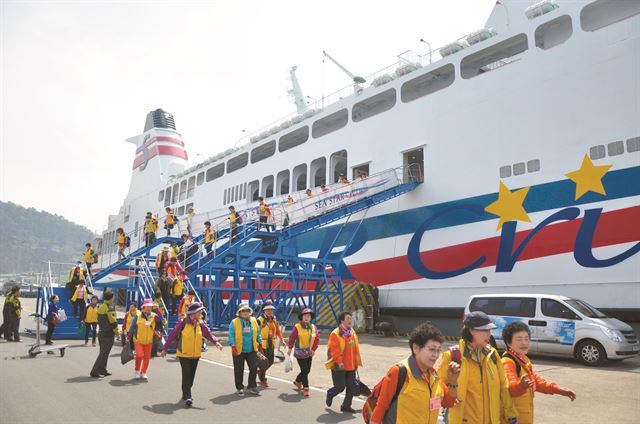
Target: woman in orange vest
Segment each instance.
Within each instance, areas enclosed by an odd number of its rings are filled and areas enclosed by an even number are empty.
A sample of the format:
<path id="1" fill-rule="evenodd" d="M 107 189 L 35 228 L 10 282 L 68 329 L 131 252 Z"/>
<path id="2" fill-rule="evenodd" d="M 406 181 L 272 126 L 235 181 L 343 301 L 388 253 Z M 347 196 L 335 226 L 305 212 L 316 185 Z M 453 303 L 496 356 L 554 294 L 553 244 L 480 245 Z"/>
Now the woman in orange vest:
<path id="1" fill-rule="evenodd" d="M 357 391 L 356 374 L 358 367 L 362 366 L 362 362 L 359 347 L 358 338 L 352 327 L 352 315 L 348 312 L 341 312 L 338 317 L 339 322 L 339 326 L 333 330 L 329 337 L 328 344 L 328 359 L 325 364 L 325 368 L 331 370 L 333 385 L 327 392 L 326 401 L 327 406 L 331 406 L 333 398 L 346 389 L 346 393 L 345 398 L 340 408 L 341 412 L 356 413 L 352 406 L 352 402 L 353 396 L 357 395 Z"/>
<path id="2" fill-rule="evenodd" d="M 150 360 L 154 338 L 160 339 L 162 328 L 162 317 L 151 311 L 155 306 L 152 299 L 145 299 L 141 311 L 133 318 L 126 337 L 129 341 L 133 338 L 136 353 L 135 360 L 135 378 L 145 380 L 149 379 L 146 374 Z"/>
<path id="3" fill-rule="evenodd" d="M 409 343 L 411 354 L 408 358 L 390 368 L 383 380 L 374 389 L 374 395 L 379 389 L 377 402 L 372 411 L 368 410 L 370 414 L 370 424 L 390 424 L 419 423 L 436 424 L 439 416 L 441 407 L 450 407 L 455 405 L 457 397 L 457 380 L 460 373 L 460 366 L 454 362 L 442 365 L 448 368 L 448 387 L 440 380 L 434 366 L 440 355 L 444 338 L 439 329 L 428 324 L 424 323 L 415 328 L 410 334 Z M 400 380 L 402 374 L 405 380 Z"/>
<path id="4" fill-rule="evenodd" d="M 534 392 L 548 394 L 559 394 L 567 397 L 573 402 L 576 398 L 576 394 L 572 390 L 561 387 L 553 382 L 548 382 L 533 370 L 531 360 L 526 356 L 530 347 L 530 329 L 526 324 L 520 321 L 515 321 L 505 326 L 502 335 L 507 348 L 502 357 L 502 362 L 509 385 L 509 390 L 515 407 L 518 413 L 518 424 L 532 424 L 534 420 Z"/>
<path id="5" fill-rule="evenodd" d="M 299 323 L 296 324 L 291 331 L 288 343 L 287 355 L 290 355 L 292 350 L 301 370 L 294 382 L 295 387 L 302 392 L 303 396 L 309 397 L 309 383 L 308 376 L 311 370 L 312 360 L 319 343 L 319 334 L 317 328 L 311 321 L 314 316 L 313 310 L 306 308 L 298 315 Z"/>
<path id="6" fill-rule="evenodd" d="M 268 362 L 268 367 L 259 369 L 260 387 L 267 388 L 269 387 L 266 376 L 266 371 L 274 364 L 275 348 L 275 342 L 278 338 L 283 346 L 284 344 L 284 340 L 279 322 L 278 321 L 274 314 L 275 306 L 269 301 L 265 301 L 262 307 L 263 314 L 257 318 L 258 326 L 259 324 L 262 339 L 261 350 L 267 358 Z"/>
<path id="7" fill-rule="evenodd" d="M 215 231 L 212 227 L 210 221 L 205 221 L 204 224 L 205 228 L 204 235 L 204 246 L 208 260 L 212 257 L 211 254 L 215 242 L 216 236 Z M 215 249 L 214 252 L 215 255 Z"/>
<path id="8" fill-rule="evenodd" d="M 165 357 L 169 347 L 175 340 L 177 345 L 176 354 L 180 363 L 182 371 L 182 392 L 186 407 L 191 407 L 193 402 L 191 390 L 192 388 L 198 363 L 201 356 L 203 338 L 208 340 L 220 350 L 222 350 L 222 346 L 217 338 L 212 334 L 202 319 L 202 312 L 204 308 L 200 302 L 195 302 L 190 304 L 187 312 L 187 318 L 179 322 L 174 328 L 168 336 L 160 356 Z"/>
<path id="9" fill-rule="evenodd" d="M 158 273 L 162 272 L 161 271 L 161 270 L 166 269 L 169 263 L 170 256 L 169 253 L 169 248 L 168 246 L 164 246 L 161 252 L 157 255 L 156 260 L 156 268 Z"/>
<path id="10" fill-rule="evenodd" d="M 267 204 L 264 201 L 263 196 L 258 198 L 259 203 L 258 210 L 259 217 L 259 221 L 258 230 L 263 226 L 265 227 L 267 232 L 271 231 L 270 225 L 268 223 L 269 216 L 271 215 L 271 211 Z"/>

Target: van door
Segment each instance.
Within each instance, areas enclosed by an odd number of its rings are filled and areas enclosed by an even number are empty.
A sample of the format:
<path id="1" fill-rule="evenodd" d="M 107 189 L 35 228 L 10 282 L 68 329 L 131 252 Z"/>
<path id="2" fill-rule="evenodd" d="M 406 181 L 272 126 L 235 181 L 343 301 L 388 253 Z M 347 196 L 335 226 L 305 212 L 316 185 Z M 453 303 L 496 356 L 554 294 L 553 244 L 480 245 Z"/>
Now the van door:
<path id="1" fill-rule="evenodd" d="M 541 308 L 542 316 L 539 317 L 542 324 L 539 328 L 538 333 L 538 339 L 539 349 L 541 353 L 545 353 L 567 355 L 572 355 L 575 338 L 575 322 L 580 319 L 569 307 L 560 301 L 548 298 L 541 298 Z"/>

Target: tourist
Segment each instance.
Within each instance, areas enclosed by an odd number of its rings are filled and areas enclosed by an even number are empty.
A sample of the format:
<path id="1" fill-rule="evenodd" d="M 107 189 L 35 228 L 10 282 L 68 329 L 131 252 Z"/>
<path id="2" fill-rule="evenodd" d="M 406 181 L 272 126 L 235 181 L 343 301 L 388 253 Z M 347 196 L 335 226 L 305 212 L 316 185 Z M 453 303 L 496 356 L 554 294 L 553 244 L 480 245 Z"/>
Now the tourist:
<path id="1" fill-rule="evenodd" d="M 0 334 L 3 333 L 6 341 L 21 342 L 19 334 L 19 330 L 21 314 L 20 290 L 20 287 L 15 286 L 10 289 L 8 294 L 6 295 L 3 310 L 3 323 L 0 329 Z"/>
<path id="2" fill-rule="evenodd" d="M 178 220 L 173 211 L 171 208 L 167 207 L 165 210 L 166 212 L 166 216 L 164 220 L 164 227 L 167 231 L 167 237 L 171 236 L 171 231 L 174 227 Z"/>
<path id="3" fill-rule="evenodd" d="M 290 355 L 292 350 L 300 368 L 300 372 L 294 381 L 296 388 L 302 392 L 303 396 L 309 397 L 309 383 L 308 376 L 311 370 L 312 360 L 319 343 L 319 334 L 317 328 L 311 321 L 314 317 L 313 311 L 307 307 L 298 315 L 299 321 L 293 328 L 290 334 L 288 344 L 287 355 Z"/>
<path id="4" fill-rule="evenodd" d="M 107 291 L 104 295 L 104 302 L 98 308 L 98 318 L 99 330 L 98 339 L 100 347 L 99 354 L 90 373 L 90 377 L 98 378 L 111 375 L 107 368 L 108 358 L 114 342 L 114 338 L 119 335 L 117 323 L 113 292 Z"/>
<path id="5" fill-rule="evenodd" d="M 183 319 L 186 317 L 186 313 L 188 309 L 189 304 L 190 304 L 196 301 L 196 294 L 195 290 L 191 289 L 189 289 L 186 296 L 182 297 L 179 304 L 178 309 L 178 313 L 181 319 Z"/>
<path id="6" fill-rule="evenodd" d="M 156 267 L 157 272 L 159 273 L 168 266 L 170 258 L 169 252 L 169 248 L 168 246 L 164 246 L 160 252 L 158 254 L 155 261 Z"/>
<path id="7" fill-rule="evenodd" d="M 229 206 L 229 210 L 230 232 L 230 236 L 232 241 L 237 235 L 238 228 L 242 223 L 242 219 L 241 217 L 235 209 L 234 206 Z"/>
<path id="8" fill-rule="evenodd" d="M 547 381 L 533 370 L 531 361 L 527 356 L 530 346 L 530 330 L 526 323 L 515 321 L 505 325 L 502 335 L 507 349 L 502 356 L 502 360 L 514 406 L 517 411 L 519 424 L 532 424 L 534 420 L 534 393 L 557 394 L 568 397 L 573 402 L 576 398 L 576 394 L 572 390 L 561 387 L 555 383 Z"/>
<path id="9" fill-rule="evenodd" d="M 158 224 L 157 219 L 151 212 L 147 212 L 146 215 L 143 226 L 144 238 L 145 242 L 145 246 L 148 247 L 154 243 L 155 243 Z"/>
<path id="10" fill-rule="evenodd" d="M 137 306 L 135 302 L 130 302 L 128 310 L 125 314 L 122 324 L 121 335 L 121 343 L 123 347 L 127 341 L 126 336 L 128 334 L 134 319 L 138 315 L 138 311 Z M 133 341 L 129 340 L 130 345 L 132 352 L 136 350 Z"/>
<path id="11" fill-rule="evenodd" d="M 136 314 L 132 321 L 127 334 L 127 340 L 131 341 L 133 339 L 136 354 L 135 357 L 135 379 L 148 380 L 147 372 L 151 356 L 154 341 L 161 339 L 162 325 L 162 317 L 152 311 L 155 307 L 154 303 L 152 299 L 145 299 L 140 313 Z"/>
<path id="12" fill-rule="evenodd" d="M 85 279 L 87 275 L 87 271 L 82 268 L 82 262 L 78 261 L 75 266 L 71 270 L 69 276 L 69 281 L 66 287 L 68 289 L 69 297 L 73 296 L 76 288 L 81 280 L 84 284 Z"/>
<path id="13" fill-rule="evenodd" d="M 189 207 L 187 213 L 186 217 L 187 223 L 187 231 L 189 238 L 193 237 L 192 232 L 192 227 L 193 219 L 195 215 L 195 212 L 193 207 Z"/>
<path id="14" fill-rule="evenodd" d="M 47 330 L 45 338 L 45 345 L 53 345 L 52 338 L 53 334 L 55 330 L 55 326 L 59 321 L 58 311 L 59 311 L 58 305 L 59 299 L 58 295 L 53 295 L 50 299 L 48 306 L 48 311 L 45 320 L 47 324 Z"/>
<path id="15" fill-rule="evenodd" d="M 517 422 L 517 412 L 513 405 L 503 366 L 498 353 L 490 344 L 491 331 L 495 326 L 487 315 L 480 311 L 473 311 L 465 317 L 462 337 L 459 341 L 458 346 L 445 351 L 438 373 L 441 381 L 452 387 L 457 386 L 457 397 L 464 400 L 448 409 L 448 420 L 449 424 L 473 423 L 482 422 L 488 424 L 501 424 L 501 416 L 506 417 L 506 422 Z M 460 378 L 449 379 L 449 365 L 451 361 L 459 363 L 462 370 Z"/>
<path id="16" fill-rule="evenodd" d="M 87 301 L 91 293 L 85 285 L 85 280 L 80 280 L 77 286 L 74 291 L 71 301 L 73 305 L 73 315 L 79 317 L 81 321 L 85 314 L 85 310 Z"/>
<path id="17" fill-rule="evenodd" d="M 212 259 L 212 250 L 215 247 L 214 244 L 216 241 L 216 232 L 212 227 L 210 221 L 205 221 L 204 224 L 205 228 L 204 233 L 204 246 L 206 253 L 206 259 Z M 213 250 L 213 251 L 215 255 L 215 250 Z"/>
<path id="18" fill-rule="evenodd" d="M 125 250 L 127 246 L 127 240 L 128 236 L 125 234 L 124 229 L 120 227 L 116 229 L 117 240 L 115 244 L 118 246 L 118 260 L 124 259 L 126 257 L 125 252 Z"/>
<path id="19" fill-rule="evenodd" d="M 333 386 L 327 391 L 326 404 L 330 407 L 334 397 L 346 390 L 345 398 L 340 408 L 341 412 L 356 413 L 352 406 L 352 401 L 353 397 L 358 395 L 357 390 L 356 375 L 358 367 L 362 366 L 359 344 L 357 335 L 355 331 L 352 327 L 353 318 L 349 312 L 341 312 L 338 317 L 339 324 L 337 328 L 333 330 L 328 339 L 328 360 L 325 364 L 325 368 L 331 371 Z"/>
<path id="20" fill-rule="evenodd" d="M 370 414 L 370 424 L 413 423 L 422 423 L 433 424 L 437 423 L 441 407 L 451 407 L 455 405 L 457 400 L 457 381 L 460 374 L 460 365 L 454 362 L 442 362 L 441 369 L 447 369 L 447 381 L 449 385 L 444 385 L 445 381 L 439 377 L 434 368 L 436 362 L 440 355 L 444 338 L 440 330 L 428 324 L 422 323 L 412 331 L 409 338 L 410 356 L 406 359 L 396 364 L 389 369 L 380 384 L 377 402 L 374 409 L 365 411 Z M 469 421 L 469 423 L 479 423 L 483 421 Z"/>
<path id="21" fill-rule="evenodd" d="M 270 225 L 268 223 L 269 219 L 271 215 L 271 211 L 268 205 L 264 202 L 263 196 L 258 198 L 259 203 L 258 210 L 259 217 L 259 221 L 258 230 L 263 226 L 265 227 L 267 232 L 271 231 Z"/>
<path id="22" fill-rule="evenodd" d="M 229 326 L 229 344 L 232 350 L 235 384 L 237 394 L 241 396 L 245 394 L 254 395 L 259 395 L 256 382 L 257 368 L 257 353 L 262 340 L 257 320 L 252 316 L 253 310 L 246 304 L 241 304 L 238 309 L 237 313 L 237 317 L 232 320 Z M 244 390 L 243 379 L 245 361 L 249 369 L 249 375 L 246 390 Z"/>
<path id="23" fill-rule="evenodd" d="M 264 388 L 269 387 L 266 376 L 266 372 L 274 363 L 276 340 L 280 340 L 281 344 L 284 345 L 284 340 L 280 325 L 274 313 L 275 309 L 276 309 L 270 301 L 265 301 L 262 306 L 262 315 L 256 319 L 260 329 L 262 342 L 261 343 L 261 352 L 267 357 L 268 363 L 267 367 L 259 369 L 260 386 Z"/>
<path id="24" fill-rule="evenodd" d="M 203 339 L 207 339 L 220 350 L 222 350 L 222 346 L 219 341 L 210 331 L 202 319 L 202 312 L 205 308 L 199 303 L 196 302 L 189 305 L 186 319 L 180 321 L 169 334 L 161 353 L 162 358 L 166 356 L 168 348 L 174 340 L 178 339 L 176 356 L 180 362 L 182 373 L 182 398 L 185 402 L 185 406 L 192 407 L 193 399 L 191 390 L 194 382 L 196 371 L 201 354 L 202 349 Z"/>
<path id="25" fill-rule="evenodd" d="M 88 344 L 90 329 L 92 332 L 92 346 L 95 347 L 96 343 L 98 320 L 98 296 L 92 295 L 90 304 L 87 306 L 84 317 L 85 326 L 85 341 L 84 345 L 87 346 Z"/>
<path id="26" fill-rule="evenodd" d="M 85 243 L 86 250 L 83 254 L 83 257 L 86 268 L 90 277 L 93 278 L 93 275 L 91 269 L 93 265 L 97 263 L 98 255 L 92 247 L 91 243 Z"/>
<path id="27" fill-rule="evenodd" d="M 167 270 L 163 268 L 159 273 L 160 274 L 155 284 L 155 289 L 160 292 L 162 300 L 164 303 L 165 307 L 169 307 L 171 296 L 171 290 L 173 283 L 169 277 Z"/>

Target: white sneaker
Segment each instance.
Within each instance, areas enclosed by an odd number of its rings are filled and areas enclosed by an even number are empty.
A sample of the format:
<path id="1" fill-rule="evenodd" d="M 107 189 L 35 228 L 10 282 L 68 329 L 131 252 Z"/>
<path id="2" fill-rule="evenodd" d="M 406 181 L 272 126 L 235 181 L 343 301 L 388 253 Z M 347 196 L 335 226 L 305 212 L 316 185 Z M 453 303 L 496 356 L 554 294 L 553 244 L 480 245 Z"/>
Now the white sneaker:
<path id="1" fill-rule="evenodd" d="M 135 378 L 138 379 L 142 378 L 142 373 L 138 372 L 140 371 L 135 371 Z"/>
<path id="2" fill-rule="evenodd" d="M 146 373 L 140 373 L 140 378 L 143 380 L 148 380 L 148 375 L 147 377 Z"/>

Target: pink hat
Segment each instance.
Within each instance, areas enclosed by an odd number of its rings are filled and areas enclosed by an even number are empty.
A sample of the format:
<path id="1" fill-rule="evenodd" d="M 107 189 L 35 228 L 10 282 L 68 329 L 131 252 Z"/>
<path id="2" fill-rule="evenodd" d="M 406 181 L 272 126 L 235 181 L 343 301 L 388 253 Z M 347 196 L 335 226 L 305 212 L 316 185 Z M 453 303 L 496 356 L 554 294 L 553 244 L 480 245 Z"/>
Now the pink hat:
<path id="1" fill-rule="evenodd" d="M 152 309 L 155 305 L 152 299 L 146 298 L 148 299 L 145 299 L 143 304 L 142 307 L 142 308 L 147 307 L 151 307 Z"/>

